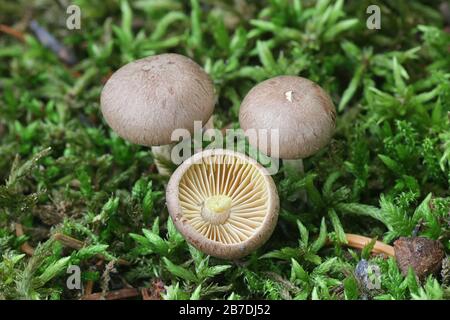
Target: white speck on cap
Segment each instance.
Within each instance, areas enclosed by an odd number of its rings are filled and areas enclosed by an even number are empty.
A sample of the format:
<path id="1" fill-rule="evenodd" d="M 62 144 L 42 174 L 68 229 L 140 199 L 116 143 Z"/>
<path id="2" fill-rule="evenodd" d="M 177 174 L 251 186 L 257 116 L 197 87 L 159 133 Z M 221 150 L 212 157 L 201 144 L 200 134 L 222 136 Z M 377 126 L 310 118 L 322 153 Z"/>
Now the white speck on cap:
<path id="1" fill-rule="evenodd" d="M 287 91 L 286 93 L 285 91 L 285 96 L 288 101 L 291 102 L 292 102 L 293 91 Z"/>

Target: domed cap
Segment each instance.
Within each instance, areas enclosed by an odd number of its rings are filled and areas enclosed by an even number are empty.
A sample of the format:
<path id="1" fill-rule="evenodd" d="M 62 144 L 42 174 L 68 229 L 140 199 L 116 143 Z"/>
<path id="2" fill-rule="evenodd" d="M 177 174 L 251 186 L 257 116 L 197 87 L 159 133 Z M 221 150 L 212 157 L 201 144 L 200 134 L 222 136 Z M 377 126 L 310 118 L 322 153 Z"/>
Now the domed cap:
<path id="1" fill-rule="evenodd" d="M 239 116 L 240 125 L 243 130 L 254 129 L 258 130 L 263 129 L 270 130 L 279 129 L 279 158 L 286 159 L 294 159 L 305 158 L 315 153 L 326 145 L 330 140 L 334 132 L 336 113 L 335 108 L 328 94 L 317 84 L 305 78 L 293 76 L 279 76 L 267 80 L 253 87 L 243 100 Z M 257 135 L 247 135 L 252 146 L 258 147 Z M 270 145 L 271 139 L 267 138 L 269 147 L 268 154 L 272 157 L 274 148 Z"/>
<path id="2" fill-rule="evenodd" d="M 189 58 L 176 54 L 162 54 L 138 60 L 127 64 L 115 72 L 106 83 L 101 94 L 101 110 L 108 125 L 120 136 L 133 143 L 149 146 L 165 145 L 171 143 L 171 135 L 174 130 L 179 128 L 186 129 L 193 133 L 194 127 L 194 121 L 201 121 L 204 125 L 213 113 L 215 100 L 213 82 L 201 67 Z"/>
<path id="3" fill-rule="evenodd" d="M 264 167 L 245 155 L 230 150 L 214 149 L 204 151 L 196 154 L 180 165 L 170 178 L 166 193 L 166 199 L 169 212 L 177 228 L 189 242 L 200 250 L 210 255 L 226 259 L 235 259 L 245 256 L 262 245 L 271 235 L 274 229 L 278 218 L 279 200 L 274 182 Z"/>

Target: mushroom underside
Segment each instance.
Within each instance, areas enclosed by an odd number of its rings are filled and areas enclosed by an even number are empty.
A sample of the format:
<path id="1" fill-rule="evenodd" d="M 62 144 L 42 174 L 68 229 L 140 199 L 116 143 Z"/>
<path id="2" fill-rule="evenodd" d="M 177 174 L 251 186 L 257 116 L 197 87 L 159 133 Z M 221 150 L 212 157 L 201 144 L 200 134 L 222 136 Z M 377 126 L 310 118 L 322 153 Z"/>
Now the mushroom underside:
<path id="1" fill-rule="evenodd" d="M 238 158 L 225 154 L 223 155 L 211 155 L 202 159 L 202 161 L 189 167 L 180 179 L 179 188 L 179 202 L 182 213 L 182 219 L 189 224 L 201 235 L 210 240 L 227 245 L 239 244 L 246 241 L 256 234 L 263 224 L 269 210 L 269 199 L 267 183 L 263 175 L 255 164 L 243 161 Z"/>

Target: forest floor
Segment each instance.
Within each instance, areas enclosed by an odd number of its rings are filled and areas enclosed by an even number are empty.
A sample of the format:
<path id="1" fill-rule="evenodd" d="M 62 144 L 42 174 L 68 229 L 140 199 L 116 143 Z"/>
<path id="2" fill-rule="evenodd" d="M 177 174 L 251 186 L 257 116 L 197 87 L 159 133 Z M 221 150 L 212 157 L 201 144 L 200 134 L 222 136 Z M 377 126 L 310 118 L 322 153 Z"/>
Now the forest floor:
<path id="1" fill-rule="evenodd" d="M 416 275 L 412 269 L 403 273 L 395 258 L 370 254 L 374 241 L 362 250 L 348 247 L 346 234 L 358 234 L 392 245 L 399 237 L 425 237 L 441 244 L 446 255 L 450 252 L 450 41 L 448 9 L 437 1 L 319 1 L 275 0 L 248 2 L 192 1 L 74 1 L 81 9 L 81 29 L 68 30 L 65 1 L 0 1 L 0 290 L 0 299 L 188 299 L 449 299 L 450 267 L 446 257 L 434 274 Z M 304 176 L 284 169 L 274 176 L 281 202 L 280 219 L 270 241 L 250 255 L 237 261 L 226 261 L 206 256 L 186 243 L 169 218 L 165 202 L 166 177 L 157 174 L 150 149 L 125 142 L 106 125 L 99 110 L 99 96 L 106 79 L 121 66 L 136 59 L 164 52 L 175 52 L 189 56 L 206 69 L 214 81 L 217 93 L 215 127 L 237 127 L 240 102 L 253 85 L 276 75 L 299 75 L 315 81 L 329 93 L 337 109 L 337 130 L 329 146 L 304 161 Z M 368 29 L 366 7 L 377 2 L 381 11 L 381 29 Z M 81 289 L 67 287 L 71 265 L 81 268 Z M 43 43 L 51 34 L 67 51 L 56 52 Z"/>

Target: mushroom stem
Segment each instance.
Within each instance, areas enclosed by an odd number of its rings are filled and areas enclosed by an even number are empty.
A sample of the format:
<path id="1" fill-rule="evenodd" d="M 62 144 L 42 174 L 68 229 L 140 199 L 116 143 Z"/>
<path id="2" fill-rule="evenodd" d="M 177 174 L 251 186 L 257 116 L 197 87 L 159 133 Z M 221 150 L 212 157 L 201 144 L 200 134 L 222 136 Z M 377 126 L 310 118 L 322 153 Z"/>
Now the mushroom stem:
<path id="1" fill-rule="evenodd" d="M 204 204 L 201 213 L 202 217 L 207 221 L 213 225 L 220 225 L 226 222 L 230 215 L 230 211 L 232 204 L 232 200 L 229 196 L 223 195 L 218 195 L 207 198 Z"/>
<path id="2" fill-rule="evenodd" d="M 167 167 L 166 163 L 171 163 L 171 151 L 173 146 L 169 144 L 169 145 L 154 146 L 150 147 L 154 157 L 154 161 L 157 168 L 158 173 L 163 176 L 170 176 L 170 171 Z"/>
<path id="3" fill-rule="evenodd" d="M 283 159 L 283 165 L 290 171 L 292 171 L 299 174 L 302 179 L 304 176 L 304 169 L 303 160 L 301 159 Z M 300 197 L 303 202 L 307 202 L 307 194 L 305 190 L 300 190 Z"/>
<path id="4" fill-rule="evenodd" d="M 172 163 L 171 154 L 175 144 L 173 144 L 157 146 L 151 146 L 151 150 L 154 156 L 154 161 L 157 168 L 158 173 L 162 176 L 171 176 L 171 171 L 167 168 L 167 164 Z M 213 125 L 214 116 L 211 116 L 209 120 L 205 124 L 202 129 L 203 133 L 204 132 L 209 129 L 214 129 L 214 123 Z M 180 143 L 188 143 L 189 146 L 191 142 L 191 138 L 185 137 Z M 194 150 L 194 154 L 202 150 Z"/>
<path id="5" fill-rule="evenodd" d="M 33 256 L 35 251 L 33 247 L 26 241 L 19 247 L 25 253 L 30 256 Z M 24 235 L 23 227 L 21 224 L 17 223 L 15 223 L 15 226 L 16 236 L 19 237 Z"/>
<path id="6" fill-rule="evenodd" d="M 359 249 L 362 249 L 368 244 L 372 241 L 372 239 L 364 236 L 354 234 L 350 234 L 346 233 L 347 245 L 347 246 Z M 374 246 L 372 250 L 373 253 L 378 254 L 384 254 L 388 256 L 395 257 L 395 252 L 393 247 L 384 243 L 380 241 L 376 241 Z"/>

